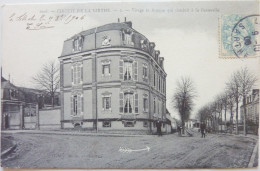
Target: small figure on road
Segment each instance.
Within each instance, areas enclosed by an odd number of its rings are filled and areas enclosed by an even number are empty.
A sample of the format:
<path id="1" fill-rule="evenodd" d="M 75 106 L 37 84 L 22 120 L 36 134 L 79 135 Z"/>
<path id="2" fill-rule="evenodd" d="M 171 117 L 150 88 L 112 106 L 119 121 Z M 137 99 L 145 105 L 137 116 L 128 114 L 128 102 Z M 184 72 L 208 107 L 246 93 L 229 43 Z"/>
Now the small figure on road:
<path id="1" fill-rule="evenodd" d="M 202 137 L 206 138 L 205 137 L 206 126 L 204 122 L 202 122 L 200 127 L 201 133 L 201 138 L 204 138 Z"/>
<path id="2" fill-rule="evenodd" d="M 158 119 L 156 123 L 157 128 L 157 132 L 158 136 L 162 136 L 161 128 L 162 124 L 160 120 Z"/>
<path id="3" fill-rule="evenodd" d="M 181 126 L 179 124 L 177 127 L 178 136 L 181 136 Z"/>

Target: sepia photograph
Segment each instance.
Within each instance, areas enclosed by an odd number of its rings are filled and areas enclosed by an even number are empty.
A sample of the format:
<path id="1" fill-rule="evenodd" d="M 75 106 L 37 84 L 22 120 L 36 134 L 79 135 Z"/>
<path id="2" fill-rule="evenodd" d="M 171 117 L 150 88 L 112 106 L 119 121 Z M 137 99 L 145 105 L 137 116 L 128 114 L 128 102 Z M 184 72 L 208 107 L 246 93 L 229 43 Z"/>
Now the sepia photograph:
<path id="1" fill-rule="evenodd" d="M 82 2 L 34 3 L 1 4 L 1 151 L 1 169 L 10 168 L 33 169 L 239 169 L 243 168 L 258 169 L 259 153 L 258 147 L 259 139 L 260 34 L 259 2 L 255 0 L 243 1 L 112 1 Z"/>

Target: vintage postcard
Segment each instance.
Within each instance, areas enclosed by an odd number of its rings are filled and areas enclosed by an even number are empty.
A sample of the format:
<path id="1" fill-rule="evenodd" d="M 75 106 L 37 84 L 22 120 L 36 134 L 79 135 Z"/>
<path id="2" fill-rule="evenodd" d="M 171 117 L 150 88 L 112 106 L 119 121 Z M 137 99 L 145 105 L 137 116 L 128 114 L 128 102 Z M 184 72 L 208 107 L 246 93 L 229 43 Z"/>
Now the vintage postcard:
<path id="1" fill-rule="evenodd" d="M 260 32 L 259 1 L 165 1 L 91 2 L 77 3 L 69 2 L 33 4 L 2 4 L 1 11 L 1 168 L 65 169 L 220 169 L 235 169 L 243 168 L 258 169 L 259 111 Z"/>

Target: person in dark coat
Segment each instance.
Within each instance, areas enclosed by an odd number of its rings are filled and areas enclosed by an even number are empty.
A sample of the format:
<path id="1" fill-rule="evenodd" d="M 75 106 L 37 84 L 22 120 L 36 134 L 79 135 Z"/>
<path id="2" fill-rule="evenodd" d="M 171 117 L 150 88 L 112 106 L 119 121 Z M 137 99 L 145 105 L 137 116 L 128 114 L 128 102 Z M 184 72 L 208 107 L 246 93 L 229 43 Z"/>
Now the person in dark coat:
<path id="1" fill-rule="evenodd" d="M 162 133 L 161 128 L 162 124 L 160 120 L 157 120 L 156 124 L 157 128 L 157 132 L 158 136 L 162 136 Z"/>
<path id="2" fill-rule="evenodd" d="M 204 137 L 205 139 L 205 135 L 206 127 L 205 123 L 202 122 L 200 127 L 201 133 L 201 138 L 203 138 Z"/>
<path id="3" fill-rule="evenodd" d="M 179 124 L 177 127 L 178 136 L 181 136 L 181 126 Z"/>

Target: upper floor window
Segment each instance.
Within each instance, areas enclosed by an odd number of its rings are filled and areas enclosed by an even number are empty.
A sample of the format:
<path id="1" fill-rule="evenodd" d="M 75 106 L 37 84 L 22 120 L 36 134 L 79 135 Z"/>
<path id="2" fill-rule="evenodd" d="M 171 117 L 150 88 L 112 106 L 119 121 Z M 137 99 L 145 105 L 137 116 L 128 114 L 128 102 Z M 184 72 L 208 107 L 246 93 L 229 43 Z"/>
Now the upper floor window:
<path id="1" fill-rule="evenodd" d="M 122 79 L 126 81 L 128 80 L 132 80 L 137 81 L 138 79 L 138 65 L 137 61 L 129 60 L 120 60 L 119 65 L 119 75 L 120 79 Z"/>
<path id="2" fill-rule="evenodd" d="M 143 80 L 147 82 L 148 80 L 148 69 L 147 64 L 143 64 Z"/>
<path id="3" fill-rule="evenodd" d="M 134 44 L 132 40 L 133 34 L 134 34 L 133 30 L 132 30 L 128 28 L 129 29 L 123 29 L 122 32 L 122 38 L 123 42 L 125 45 L 129 45 L 133 46 Z"/>
<path id="4" fill-rule="evenodd" d="M 125 61 L 124 64 L 124 80 L 132 80 L 133 76 L 132 62 Z"/>
<path id="5" fill-rule="evenodd" d="M 80 36 L 76 37 L 73 41 L 73 51 L 81 51 L 83 46 L 84 38 L 83 36 Z"/>
<path id="6" fill-rule="evenodd" d="M 102 74 L 105 76 L 109 76 L 110 74 L 110 64 L 106 64 L 102 66 Z"/>
<path id="7" fill-rule="evenodd" d="M 153 102 L 154 110 L 154 115 L 156 112 L 156 102 L 155 97 Z"/>
<path id="8" fill-rule="evenodd" d="M 76 63 L 72 65 L 72 84 L 75 85 L 81 84 L 83 80 L 83 68 L 81 63 Z"/>
<path id="9" fill-rule="evenodd" d="M 143 97 L 143 110 L 144 112 L 148 112 L 148 95 L 145 94 Z"/>
<path id="10" fill-rule="evenodd" d="M 154 71 L 154 87 L 156 87 L 156 71 Z"/>

